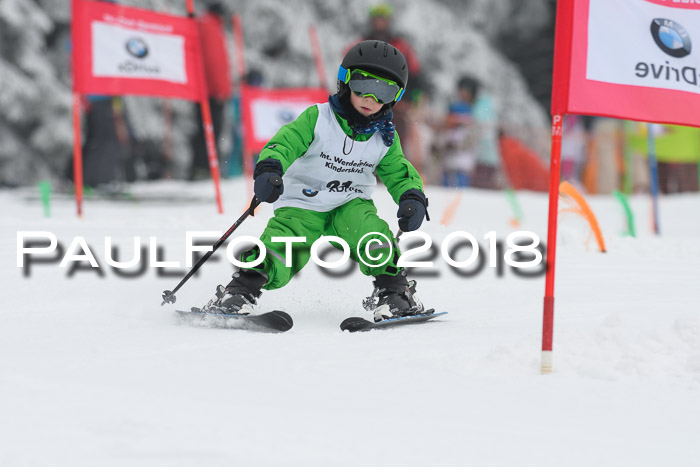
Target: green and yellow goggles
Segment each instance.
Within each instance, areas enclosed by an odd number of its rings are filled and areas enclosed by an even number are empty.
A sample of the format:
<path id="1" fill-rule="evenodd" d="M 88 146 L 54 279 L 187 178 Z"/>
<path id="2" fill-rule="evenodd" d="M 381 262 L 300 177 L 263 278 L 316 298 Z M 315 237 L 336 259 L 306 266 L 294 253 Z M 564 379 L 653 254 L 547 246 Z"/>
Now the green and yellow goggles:
<path id="1" fill-rule="evenodd" d="M 345 68 L 341 65 L 339 68 L 338 79 L 348 85 L 351 91 L 360 97 L 370 96 L 375 99 L 378 103 L 385 104 L 400 100 L 405 92 L 405 88 L 403 88 L 396 82 L 359 69 L 350 70 Z"/>

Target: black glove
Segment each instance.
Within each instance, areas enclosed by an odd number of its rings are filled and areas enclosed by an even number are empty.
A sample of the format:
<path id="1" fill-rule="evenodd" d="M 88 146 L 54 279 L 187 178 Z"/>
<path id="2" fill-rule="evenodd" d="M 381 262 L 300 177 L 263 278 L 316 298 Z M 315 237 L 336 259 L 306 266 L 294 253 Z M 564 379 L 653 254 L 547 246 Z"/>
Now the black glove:
<path id="1" fill-rule="evenodd" d="M 253 175 L 254 181 L 254 191 L 256 198 L 262 202 L 272 203 L 276 201 L 284 191 L 284 187 L 282 182 L 283 168 L 281 163 L 275 159 L 264 159 L 256 164 L 255 170 Z"/>
<path id="2" fill-rule="evenodd" d="M 423 192 L 417 189 L 409 189 L 400 196 L 399 201 L 399 208 L 397 214 L 399 221 L 399 228 L 404 232 L 416 231 L 422 223 L 425 216 L 429 222 L 430 218 L 427 212 L 428 201 Z"/>

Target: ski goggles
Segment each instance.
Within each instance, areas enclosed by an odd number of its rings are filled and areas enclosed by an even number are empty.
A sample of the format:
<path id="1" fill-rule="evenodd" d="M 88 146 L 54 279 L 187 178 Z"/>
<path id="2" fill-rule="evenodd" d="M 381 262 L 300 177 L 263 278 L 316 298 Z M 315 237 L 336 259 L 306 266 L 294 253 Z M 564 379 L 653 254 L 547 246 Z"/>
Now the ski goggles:
<path id="1" fill-rule="evenodd" d="M 346 69 L 340 66 L 338 75 L 338 79 L 347 84 L 352 92 L 361 97 L 369 96 L 375 99 L 378 103 L 385 104 L 400 100 L 406 90 L 394 81 L 387 79 L 359 69 L 351 70 Z"/>

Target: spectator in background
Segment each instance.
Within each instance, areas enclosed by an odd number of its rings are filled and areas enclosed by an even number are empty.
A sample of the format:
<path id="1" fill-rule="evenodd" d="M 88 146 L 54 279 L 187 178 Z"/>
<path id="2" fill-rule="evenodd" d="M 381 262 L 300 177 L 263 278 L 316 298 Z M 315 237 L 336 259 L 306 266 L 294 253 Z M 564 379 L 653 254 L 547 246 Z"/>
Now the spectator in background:
<path id="1" fill-rule="evenodd" d="M 418 134 L 413 133 L 418 130 L 412 127 L 411 112 L 412 108 L 420 105 L 423 95 L 429 91 L 429 86 L 423 73 L 417 56 L 408 39 L 393 30 L 393 10 L 390 5 L 382 3 L 369 8 L 368 28 L 361 40 L 378 40 L 390 43 L 404 54 L 409 72 L 409 83 L 404 98 L 396 104 L 393 121 L 399 134 L 404 135 L 402 142 L 406 156 L 411 162 L 420 166 L 421 155 L 415 153 L 419 150 Z"/>
<path id="2" fill-rule="evenodd" d="M 561 151 L 561 179 L 569 181 L 580 182 L 582 178 L 582 173 L 583 167 L 586 157 L 588 145 L 588 134 L 581 117 L 576 115 L 565 115 L 563 123 L 562 148 Z"/>
<path id="3" fill-rule="evenodd" d="M 410 150 L 410 158 L 411 162 L 420 174 L 425 184 L 440 185 L 442 177 L 442 170 L 439 159 L 434 149 L 436 136 L 444 124 L 444 113 L 435 111 L 429 102 L 428 94 L 423 94 L 409 108 L 407 115 L 409 123 L 409 134 L 402 141 L 402 145 Z"/>
<path id="4" fill-rule="evenodd" d="M 583 184 L 589 193 L 604 194 L 610 194 L 615 190 L 619 190 L 623 165 L 623 153 L 624 145 L 623 122 L 612 118 L 594 117 L 591 120 L 590 135 L 588 149 L 588 159 L 585 165 L 582 177 Z"/>
<path id="5" fill-rule="evenodd" d="M 471 76 L 463 76 L 458 83 L 458 91 L 463 99 L 469 100 L 472 108 L 472 129 L 474 141 L 474 149 L 476 156 L 476 166 L 474 171 L 473 186 L 478 188 L 497 189 L 503 185 L 501 173 L 501 159 L 498 135 L 498 116 L 491 97 L 484 91 L 479 81 Z"/>
<path id="6" fill-rule="evenodd" d="M 226 11 L 222 4 L 217 2 L 210 5 L 204 15 L 197 20 L 204 65 L 204 71 L 209 97 L 213 128 L 217 149 L 217 154 L 220 154 L 220 144 L 224 119 L 226 103 L 232 94 L 229 63 L 224 30 L 224 19 L 226 15 Z M 197 105 L 197 115 L 198 129 L 191 139 L 191 145 L 193 156 L 189 177 L 191 179 L 200 179 L 209 177 L 209 165 L 200 105 Z"/>
<path id="7" fill-rule="evenodd" d="M 379 40 L 390 43 L 402 52 L 406 58 L 407 65 L 409 70 L 409 77 L 411 81 L 416 79 L 421 71 L 420 63 L 409 41 L 402 36 L 395 33 L 392 28 L 393 10 L 391 6 L 387 4 L 378 4 L 371 8 L 369 12 L 369 27 L 364 40 Z M 418 87 L 418 82 L 411 87 Z"/>
<path id="8" fill-rule="evenodd" d="M 460 81 L 457 92 L 458 96 L 456 100 L 450 103 L 444 124 L 436 139 L 436 149 L 442 162 L 443 172 L 442 185 L 450 187 L 466 187 L 472 185 L 472 178 L 476 163 L 476 138 L 472 104 L 474 99 L 473 88 L 466 86 Z"/>
<path id="9" fill-rule="evenodd" d="M 700 174 L 698 167 L 700 160 L 700 129 L 696 128 L 676 125 L 649 124 L 637 122 L 628 122 L 626 126 L 625 143 L 628 154 L 626 172 L 631 181 L 627 188 L 635 191 L 648 190 L 650 181 L 648 153 L 649 153 L 648 132 L 650 127 L 654 137 L 654 146 L 657 163 L 659 188 L 662 193 L 674 193 L 698 191 L 698 178 Z"/>
<path id="10" fill-rule="evenodd" d="M 238 176 L 244 174 L 243 145 L 244 141 L 243 128 L 243 124 L 241 114 L 241 103 L 240 92 L 233 98 L 233 137 L 234 139 L 231 151 L 228 158 L 224 173 L 229 176 Z M 262 87 L 265 81 L 264 76 L 260 70 L 256 69 L 250 69 L 242 79 L 248 87 Z"/>
<path id="11" fill-rule="evenodd" d="M 644 128 L 647 124 L 635 121 L 624 121 L 623 125 L 624 137 L 624 157 L 625 167 L 623 177 L 623 182 L 622 191 L 627 194 L 636 193 L 649 193 L 651 189 L 651 175 L 647 156 L 648 142 L 646 136 L 646 131 L 642 136 L 640 130 Z"/>
<path id="12" fill-rule="evenodd" d="M 83 184 L 90 187 L 113 188 L 115 183 L 135 181 L 135 173 L 132 154 L 132 140 L 133 134 L 127 121 L 123 98 L 119 97 L 96 95 L 84 96 L 83 106 L 85 110 L 85 141 L 82 149 L 83 159 Z M 72 158 L 66 173 L 69 179 L 73 180 L 73 161 Z"/>

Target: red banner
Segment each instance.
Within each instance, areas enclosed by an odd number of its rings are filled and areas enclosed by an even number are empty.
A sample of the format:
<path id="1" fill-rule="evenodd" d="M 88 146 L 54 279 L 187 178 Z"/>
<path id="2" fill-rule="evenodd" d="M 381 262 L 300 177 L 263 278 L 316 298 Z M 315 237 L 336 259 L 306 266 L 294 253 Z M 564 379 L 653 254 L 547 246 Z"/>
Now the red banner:
<path id="1" fill-rule="evenodd" d="M 200 48 L 195 20 L 187 18 L 161 14 L 146 10 L 126 7 L 105 2 L 73 0 L 72 26 L 73 48 L 74 90 L 82 94 L 130 95 L 141 95 L 179 98 L 196 101 L 200 100 L 203 95 Z"/>
<path id="2" fill-rule="evenodd" d="M 241 114 L 244 125 L 244 137 L 246 152 L 251 154 L 260 152 L 268 142 L 282 126 L 294 120 L 307 108 L 314 104 L 326 102 L 329 94 L 327 90 L 318 88 L 266 89 L 247 86 L 241 86 Z"/>
<path id="3" fill-rule="evenodd" d="M 700 2 L 695 0 L 558 0 L 555 52 L 555 63 L 551 110 L 553 115 L 574 114 L 594 115 L 653 122 L 700 126 L 700 59 Z"/>

